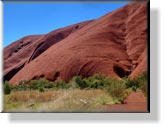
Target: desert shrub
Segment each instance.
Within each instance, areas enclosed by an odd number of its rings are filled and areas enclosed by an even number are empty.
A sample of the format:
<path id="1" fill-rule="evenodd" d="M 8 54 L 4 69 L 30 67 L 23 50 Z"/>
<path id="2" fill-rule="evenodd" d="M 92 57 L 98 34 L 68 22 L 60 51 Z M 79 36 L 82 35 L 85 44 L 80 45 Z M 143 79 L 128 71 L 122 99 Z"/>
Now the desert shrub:
<path id="1" fill-rule="evenodd" d="M 138 79 L 128 79 L 130 78 L 126 79 L 125 86 L 126 84 L 126 88 L 130 88 L 134 91 L 136 91 L 139 87 L 140 89 L 140 85 Z"/>
<path id="2" fill-rule="evenodd" d="M 99 74 L 95 74 L 95 75 L 85 78 L 82 79 L 82 78 L 78 76 L 75 78 L 74 76 L 75 81 L 77 85 L 77 87 L 81 88 L 82 89 L 103 89 L 106 85 L 105 84 L 107 83 L 105 83 L 107 79 L 105 76 Z"/>
<path id="3" fill-rule="evenodd" d="M 11 83 L 10 85 L 8 81 L 6 81 L 4 85 L 4 93 L 6 94 L 10 94 L 11 90 L 11 86 L 12 88 Z"/>
<path id="4" fill-rule="evenodd" d="M 147 80 L 147 72 L 144 72 L 139 76 L 136 78 L 143 80 Z"/>
<path id="5" fill-rule="evenodd" d="M 83 89 L 98 89 L 99 87 L 100 85 L 101 87 L 101 82 L 102 84 L 101 80 L 98 80 L 100 79 L 96 77 L 96 75 L 86 78 L 83 78 L 79 76 L 77 76 L 73 77 L 72 82 L 72 87 Z"/>
<path id="6" fill-rule="evenodd" d="M 140 86 L 141 91 L 142 90 L 146 97 L 147 91 L 147 74 L 148 73 L 144 72 L 136 79 L 138 79 Z"/>
<path id="7" fill-rule="evenodd" d="M 50 88 L 54 87 L 54 83 L 44 79 L 41 79 L 37 80 L 32 80 L 28 81 L 24 80 L 20 81 L 18 85 L 16 85 L 11 89 L 14 91 L 30 90 L 38 90 L 46 88 Z"/>
<path id="8" fill-rule="evenodd" d="M 63 80 L 58 80 L 56 81 L 55 82 L 55 87 L 58 89 L 68 89 L 70 85 L 66 85 L 68 84 Z"/>
<path id="9" fill-rule="evenodd" d="M 40 92 L 44 92 L 44 88 L 42 87 L 40 87 L 39 90 Z"/>
<path id="10" fill-rule="evenodd" d="M 74 76 L 72 80 L 75 82 L 76 85 L 74 85 L 78 88 L 82 89 L 86 87 L 86 83 L 84 79 L 83 80 L 81 76 L 75 76 L 75 78 Z"/>
<path id="11" fill-rule="evenodd" d="M 29 90 L 37 90 L 41 91 L 41 89 L 47 88 L 51 88 L 55 87 L 55 84 L 54 83 L 49 81 L 42 78 L 43 79 L 36 80 L 32 80 L 28 81 L 24 80 L 20 81 L 19 84 L 14 86 L 12 90 L 16 91 Z"/>
<path id="12" fill-rule="evenodd" d="M 113 79 L 109 79 L 107 85 L 108 86 L 104 89 L 115 99 L 116 99 L 121 102 L 122 101 L 123 101 L 126 96 L 125 91 L 126 90 L 125 83 L 123 80 Z"/>
<path id="13" fill-rule="evenodd" d="M 98 74 L 96 74 L 92 76 L 87 78 L 86 80 L 85 78 L 86 86 L 88 89 L 92 89 L 90 88 L 94 89 L 100 89 L 104 88 L 105 84 L 106 78 L 105 76 Z"/>
<path id="14" fill-rule="evenodd" d="M 29 83 L 30 81 L 25 80 L 21 80 L 18 85 L 14 85 L 12 89 L 14 91 L 28 90 L 29 88 Z"/>
<path id="15" fill-rule="evenodd" d="M 29 83 L 29 87 L 30 89 L 37 90 L 47 88 L 51 88 L 55 87 L 55 84 L 54 83 L 49 81 L 42 78 L 43 79 L 35 80 L 31 80 Z"/>
<path id="16" fill-rule="evenodd" d="M 130 88 L 134 91 L 137 91 L 135 90 L 140 89 L 146 92 L 147 82 L 147 73 L 145 72 L 143 73 L 139 76 L 133 79 L 128 78 L 124 79 L 125 81 L 126 88 Z"/>
<path id="17" fill-rule="evenodd" d="M 68 84 L 67 82 L 68 87 L 71 89 L 80 89 L 81 87 L 79 83 L 78 78 L 77 79 L 78 76 L 75 77 L 73 77 L 69 82 Z"/>
<path id="18" fill-rule="evenodd" d="M 74 76 L 69 83 L 62 82 L 65 84 L 58 84 L 59 86 L 56 87 L 61 88 L 65 86 L 65 88 L 70 88 L 75 89 L 73 88 L 84 89 L 102 89 L 107 86 L 107 85 L 109 78 L 108 78 L 104 76 L 99 74 L 95 74 L 95 75 L 85 78 L 83 78 L 80 76 Z M 55 82 L 57 83 L 57 81 Z"/>

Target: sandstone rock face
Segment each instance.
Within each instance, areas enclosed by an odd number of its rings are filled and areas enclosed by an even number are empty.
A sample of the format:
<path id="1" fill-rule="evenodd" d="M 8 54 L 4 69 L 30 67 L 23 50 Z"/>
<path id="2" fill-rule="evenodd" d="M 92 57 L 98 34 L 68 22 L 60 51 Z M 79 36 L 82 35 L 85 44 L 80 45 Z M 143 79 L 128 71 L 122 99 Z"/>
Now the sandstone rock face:
<path id="1" fill-rule="evenodd" d="M 81 29 L 83 26 L 91 22 L 92 21 L 86 21 L 88 22 L 84 22 L 73 25 L 63 28 L 53 31 L 45 35 L 38 35 L 28 36 L 21 39 L 15 42 L 8 46 L 4 49 L 4 80 L 9 80 L 21 69 L 28 63 L 34 59 L 38 56 L 45 51 L 54 44 L 62 40 L 77 30 Z"/>
<path id="2" fill-rule="evenodd" d="M 111 77 L 116 77 L 120 78 L 125 76 L 129 76 L 134 77 L 146 70 L 147 62 L 147 7 L 146 3 L 140 3 L 138 4 L 130 4 L 119 9 L 115 11 L 109 13 L 95 20 L 81 23 L 57 30 L 56 30 L 45 35 L 32 36 L 26 37 L 22 39 L 17 41 L 9 46 L 4 50 L 4 80 L 10 80 L 11 83 L 17 83 L 21 80 L 25 80 L 38 79 L 42 77 L 49 80 L 54 81 L 58 79 L 63 79 L 66 81 L 70 80 L 73 76 L 80 75 L 86 77 L 98 73 L 104 74 Z"/>

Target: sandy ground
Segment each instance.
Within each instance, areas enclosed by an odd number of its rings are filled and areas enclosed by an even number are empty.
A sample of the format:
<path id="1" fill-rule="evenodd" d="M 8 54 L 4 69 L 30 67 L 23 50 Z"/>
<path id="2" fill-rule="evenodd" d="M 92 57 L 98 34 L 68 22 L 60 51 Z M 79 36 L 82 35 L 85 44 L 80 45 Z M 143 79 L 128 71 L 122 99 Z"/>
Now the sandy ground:
<path id="1" fill-rule="evenodd" d="M 147 109 L 147 99 L 148 98 L 144 97 L 143 93 L 139 92 L 138 93 L 134 92 L 130 94 L 125 101 L 125 104 L 121 104 L 111 105 L 107 106 L 107 110 L 110 112 L 148 112 Z"/>

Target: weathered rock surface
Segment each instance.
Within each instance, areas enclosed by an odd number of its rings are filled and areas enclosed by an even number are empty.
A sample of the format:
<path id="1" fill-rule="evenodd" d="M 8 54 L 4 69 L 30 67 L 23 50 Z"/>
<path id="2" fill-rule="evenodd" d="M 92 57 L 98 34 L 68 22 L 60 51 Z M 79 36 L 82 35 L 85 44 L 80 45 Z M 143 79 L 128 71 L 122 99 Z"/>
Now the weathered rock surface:
<path id="1" fill-rule="evenodd" d="M 84 77 L 92 75 L 96 73 L 101 73 L 111 77 L 119 77 L 129 76 L 134 77 L 146 70 L 147 62 L 147 17 L 147 7 L 146 3 L 140 3 L 138 4 L 130 4 L 119 9 L 115 11 L 109 13 L 95 20 L 91 21 L 84 22 L 60 29 L 56 30 L 45 35 L 32 36 L 26 37 L 17 41 L 9 46 L 4 50 L 4 80 L 10 80 L 11 83 L 17 83 L 21 80 L 26 80 L 37 79 L 43 77 L 49 80 L 54 81 L 58 79 L 63 79 L 67 81 L 73 77 L 73 76 L 80 75 Z"/>
<path id="2" fill-rule="evenodd" d="M 73 25 L 63 28 L 53 31 L 45 35 L 34 35 L 25 37 L 15 42 L 8 46 L 4 49 L 4 80 L 10 80 L 20 69 L 24 67 L 24 65 L 28 63 L 34 59 L 38 56 L 45 51 L 54 44 L 55 44 L 62 40 L 68 36 L 72 33 L 81 28 L 85 25 L 91 22 L 92 21 L 86 21 L 88 22 L 84 22 Z"/>

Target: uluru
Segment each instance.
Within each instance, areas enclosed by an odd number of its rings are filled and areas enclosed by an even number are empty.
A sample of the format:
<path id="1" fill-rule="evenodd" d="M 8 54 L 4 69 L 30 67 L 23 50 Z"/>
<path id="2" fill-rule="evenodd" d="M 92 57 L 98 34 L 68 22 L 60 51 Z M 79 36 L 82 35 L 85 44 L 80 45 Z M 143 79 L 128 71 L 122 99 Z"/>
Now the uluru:
<path id="1" fill-rule="evenodd" d="M 109 13 L 97 19 L 86 21 L 76 24 L 55 30 L 47 34 L 37 35 L 32 35 L 24 37 L 14 42 L 5 48 L 4 49 L 4 81 L 8 81 L 11 83 L 16 84 L 23 80 L 31 80 L 35 79 L 44 78 L 51 81 L 54 81 L 58 79 L 62 79 L 68 81 L 74 76 L 78 75 L 83 77 L 87 77 L 97 73 L 103 74 L 107 76 L 121 78 L 126 76 L 133 77 L 140 75 L 141 72 L 147 70 L 147 4 L 145 3 L 132 3 L 112 12 Z"/>

